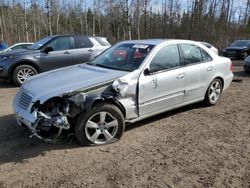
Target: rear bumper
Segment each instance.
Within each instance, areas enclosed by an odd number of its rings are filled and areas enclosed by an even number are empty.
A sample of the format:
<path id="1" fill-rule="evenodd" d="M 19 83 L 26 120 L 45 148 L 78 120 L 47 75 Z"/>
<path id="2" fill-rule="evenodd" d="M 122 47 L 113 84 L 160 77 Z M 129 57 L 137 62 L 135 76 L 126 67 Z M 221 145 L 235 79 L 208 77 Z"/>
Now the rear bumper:
<path id="1" fill-rule="evenodd" d="M 246 65 L 245 63 L 244 68 L 244 70 L 248 72 L 250 72 L 250 65 Z"/>
<path id="2" fill-rule="evenodd" d="M 229 74 L 226 78 L 225 76 L 224 82 L 224 86 L 223 90 L 227 89 L 230 85 L 232 81 L 234 76 L 232 72 L 231 74 Z"/>

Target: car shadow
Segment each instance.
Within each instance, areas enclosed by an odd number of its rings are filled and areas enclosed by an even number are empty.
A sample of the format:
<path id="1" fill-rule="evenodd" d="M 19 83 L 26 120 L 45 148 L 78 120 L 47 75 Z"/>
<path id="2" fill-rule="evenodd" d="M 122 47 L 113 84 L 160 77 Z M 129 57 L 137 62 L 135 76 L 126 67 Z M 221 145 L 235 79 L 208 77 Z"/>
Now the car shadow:
<path id="1" fill-rule="evenodd" d="M 126 127 L 125 131 L 129 131 L 140 127 L 142 126 L 146 126 L 146 125 L 154 122 L 157 121 L 161 120 L 174 115 L 183 113 L 190 110 L 195 109 L 204 108 L 205 106 L 203 102 L 198 102 L 200 103 L 196 103 L 186 106 L 182 107 L 177 109 L 162 113 L 158 115 L 153 116 L 137 122 L 126 125 Z"/>
<path id="2" fill-rule="evenodd" d="M 237 77 L 242 78 L 246 77 L 250 77 L 250 73 L 246 73 L 245 71 L 236 71 L 238 72 L 234 72 L 234 76 Z"/>
<path id="3" fill-rule="evenodd" d="M 70 134 L 64 134 L 60 137 L 60 141 L 53 144 L 49 143 L 45 143 L 37 139 L 29 137 L 31 133 L 27 130 L 23 128 L 18 126 L 16 121 L 14 115 L 9 115 L 0 117 L 0 165 L 6 163 L 11 163 L 9 162 L 18 163 L 26 163 L 28 159 L 38 156 L 44 156 L 48 151 L 55 150 L 68 150 L 76 148 L 81 147 L 76 140 L 75 136 L 68 137 L 66 136 Z M 127 125 L 125 131 L 129 131 L 140 127 L 145 126 L 155 121 L 166 118 L 170 116 L 182 113 L 188 111 L 192 109 L 202 108 L 205 106 L 201 103 L 197 103 L 179 109 L 157 115 L 153 117 L 134 123 Z"/>
<path id="4" fill-rule="evenodd" d="M 17 87 L 15 84 L 10 81 L 5 80 L 1 79 L 0 80 L 0 89 L 3 88 L 13 88 Z"/>
<path id="5" fill-rule="evenodd" d="M 46 154 L 46 152 L 53 150 L 59 150 L 72 149 L 76 147 L 81 147 L 74 138 L 65 138 L 65 140 L 62 139 L 60 143 L 55 144 L 51 144 L 45 143 L 37 139 L 28 137 L 32 134 L 28 130 L 18 126 L 16 121 L 13 115 L 9 115 L 0 117 L 0 164 L 12 162 L 17 163 L 25 163 L 27 159 L 32 158 L 38 156 L 42 156 Z"/>

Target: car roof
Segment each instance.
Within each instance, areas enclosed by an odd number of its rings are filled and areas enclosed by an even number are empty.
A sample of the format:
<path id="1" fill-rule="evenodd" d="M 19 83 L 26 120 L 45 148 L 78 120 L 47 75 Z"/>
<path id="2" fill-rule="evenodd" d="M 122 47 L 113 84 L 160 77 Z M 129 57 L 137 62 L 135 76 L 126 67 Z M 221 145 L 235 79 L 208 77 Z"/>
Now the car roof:
<path id="1" fill-rule="evenodd" d="M 194 43 L 198 43 L 198 42 L 190 40 L 176 39 L 143 39 L 141 40 L 129 40 L 121 42 L 122 43 L 131 43 L 142 44 L 155 45 L 155 46 L 165 42 L 183 42 Z"/>
<path id="2" fill-rule="evenodd" d="M 144 44 L 153 45 L 157 45 L 164 42 L 171 40 L 169 39 L 143 39 L 141 40 L 132 40 L 122 41 L 122 43 L 129 43 Z"/>
<path id="3" fill-rule="evenodd" d="M 67 34 L 63 35 L 54 35 L 48 36 L 53 38 L 58 37 L 63 37 L 67 36 L 72 37 L 83 36 L 87 37 L 100 38 L 106 38 L 108 37 L 98 36 L 85 35 L 77 34 Z"/>
<path id="4" fill-rule="evenodd" d="M 24 42 L 22 43 L 16 43 L 11 46 L 13 46 L 17 45 L 30 44 L 35 44 L 31 42 Z"/>
<path id="5" fill-rule="evenodd" d="M 244 39 L 239 39 L 241 40 L 235 40 L 238 41 L 250 42 L 250 40 Z"/>

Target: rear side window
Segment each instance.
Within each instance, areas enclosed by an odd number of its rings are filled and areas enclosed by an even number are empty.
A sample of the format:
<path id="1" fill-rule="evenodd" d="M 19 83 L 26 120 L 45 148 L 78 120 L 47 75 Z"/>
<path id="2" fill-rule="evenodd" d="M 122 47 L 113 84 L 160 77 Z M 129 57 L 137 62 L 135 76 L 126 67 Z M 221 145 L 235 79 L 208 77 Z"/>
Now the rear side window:
<path id="1" fill-rule="evenodd" d="M 95 38 L 98 42 L 100 44 L 103 46 L 111 46 L 111 45 L 107 40 L 106 38 L 100 37 L 95 37 Z"/>
<path id="2" fill-rule="evenodd" d="M 80 36 L 76 36 L 75 38 L 74 36 L 74 41 L 75 47 L 76 49 L 81 48 L 89 48 L 93 47 L 93 45 L 91 41 L 90 41 L 88 37 Z"/>
<path id="3" fill-rule="evenodd" d="M 200 48 L 202 56 L 203 62 L 207 62 L 212 61 L 212 57 L 204 50 L 201 48 Z"/>
<path id="4" fill-rule="evenodd" d="M 198 63 L 203 61 L 202 55 L 201 52 L 200 47 L 197 46 L 192 44 L 181 44 L 180 47 L 181 45 L 183 60 L 186 65 Z"/>

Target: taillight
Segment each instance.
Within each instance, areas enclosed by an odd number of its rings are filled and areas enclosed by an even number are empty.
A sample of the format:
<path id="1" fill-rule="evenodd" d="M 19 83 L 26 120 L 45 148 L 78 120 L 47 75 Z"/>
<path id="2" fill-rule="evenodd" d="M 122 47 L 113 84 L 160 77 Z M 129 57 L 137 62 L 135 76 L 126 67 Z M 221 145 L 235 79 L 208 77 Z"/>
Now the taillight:
<path id="1" fill-rule="evenodd" d="M 231 61 L 230 67 L 230 71 L 233 72 L 233 65 Z"/>

